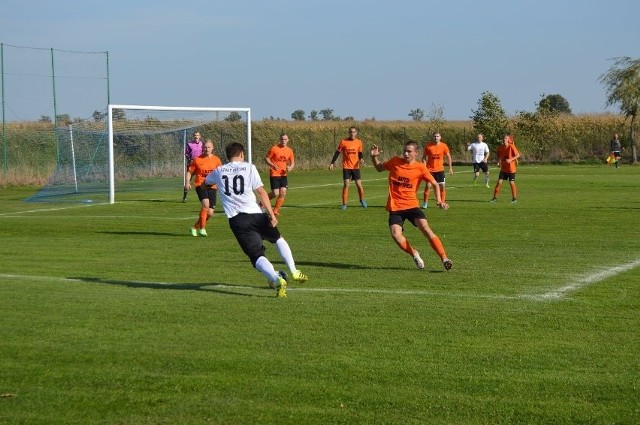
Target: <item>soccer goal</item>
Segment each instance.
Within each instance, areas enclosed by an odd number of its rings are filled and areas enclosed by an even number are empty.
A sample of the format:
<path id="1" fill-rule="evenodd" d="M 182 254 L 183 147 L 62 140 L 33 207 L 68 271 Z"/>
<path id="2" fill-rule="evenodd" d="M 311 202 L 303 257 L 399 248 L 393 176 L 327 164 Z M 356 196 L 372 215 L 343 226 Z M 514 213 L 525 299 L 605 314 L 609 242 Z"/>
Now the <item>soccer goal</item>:
<path id="1" fill-rule="evenodd" d="M 35 196 L 39 200 L 49 197 L 61 201 L 75 200 L 81 202 L 115 202 L 116 193 L 164 191 L 172 187 L 176 187 L 176 198 L 180 197 L 186 165 L 184 154 L 186 144 L 197 130 L 205 140 L 212 139 L 216 147 L 216 154 L 225 160 L 224 148 L 227 143 L 235 141 L 243 143 L 247 148 L 247 160 L 251 163 L 251 117 L 250 108 L 149 106 L 139 105 L 109 105 L 102 122 L 77 123 L 57 132 L 60 150 L 56 171 L 49 184 Z"/>

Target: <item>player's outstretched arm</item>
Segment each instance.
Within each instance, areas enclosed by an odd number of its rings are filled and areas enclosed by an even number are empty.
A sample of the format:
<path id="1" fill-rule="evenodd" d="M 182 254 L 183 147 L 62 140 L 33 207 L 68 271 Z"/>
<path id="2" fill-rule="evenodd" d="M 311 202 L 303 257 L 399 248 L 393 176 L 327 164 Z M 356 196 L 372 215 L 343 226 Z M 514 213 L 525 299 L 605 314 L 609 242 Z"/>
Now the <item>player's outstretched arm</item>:
<path id="1" fill-rule="evenodd" d="M 382 149 L 380 149 L 377 145 L 373 145 L 370 150 L 370 154 L 371 156 L 372 162 L 377 171 L 380 172 L 385 170 L 383 163 L 382 164 L 378 158 L 378 156 L 382 153 Z"/>

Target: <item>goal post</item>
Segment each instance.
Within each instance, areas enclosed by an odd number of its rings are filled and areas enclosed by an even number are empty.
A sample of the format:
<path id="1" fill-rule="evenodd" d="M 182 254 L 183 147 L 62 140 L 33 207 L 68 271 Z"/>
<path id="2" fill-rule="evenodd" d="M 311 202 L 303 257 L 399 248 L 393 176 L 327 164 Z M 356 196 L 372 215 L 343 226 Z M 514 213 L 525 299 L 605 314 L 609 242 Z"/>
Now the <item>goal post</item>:
<path id="1" fill-rule="evenodd" d="M 219 151 L 228 143 L 234 141 L 242 142 L 247 148 L 247 160 L 251 163 L 251 109 L 243 107 L 189 107 L 142 105 L 110 104 L 107 111 L 109 203 L 113 204 L 115 200 L 117 180 L 122 173 L 121 166 L 126 169 L 131 163 L 138 164 L 143 163 L 145 168 L 143 175 L 153 177 L 168 175 L 183 177 L 185 170 L 184 151 L 185 145 L 195 130 L 203 133 L 203 139 L 213 139 L 218 149 L 218 155 L 225 161 L 224 154 Z"/>

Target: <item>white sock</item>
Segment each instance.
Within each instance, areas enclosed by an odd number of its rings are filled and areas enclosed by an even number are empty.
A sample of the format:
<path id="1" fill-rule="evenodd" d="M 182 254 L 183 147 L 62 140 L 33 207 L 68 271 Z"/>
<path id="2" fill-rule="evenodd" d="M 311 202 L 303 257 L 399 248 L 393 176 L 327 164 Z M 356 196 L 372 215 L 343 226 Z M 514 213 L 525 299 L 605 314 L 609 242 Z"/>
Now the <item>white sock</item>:
<path id="1" fill-rule="evenodd" d="M 262 256 L 256 261 L 255 268 L 267 278 L 269 282 L 276 283 L 279 281 L 279 277 L 274 267 L 270 261 L 266 257 Z"/>
<path id="2" fill-rule="evenodd" d="M 275 245 L 279 255 L 286 264 L 291 272 L 297 271 L 291 250 L 288 244 L 285 239 L 281 237 L 281 238 L 276 241 Z"/>

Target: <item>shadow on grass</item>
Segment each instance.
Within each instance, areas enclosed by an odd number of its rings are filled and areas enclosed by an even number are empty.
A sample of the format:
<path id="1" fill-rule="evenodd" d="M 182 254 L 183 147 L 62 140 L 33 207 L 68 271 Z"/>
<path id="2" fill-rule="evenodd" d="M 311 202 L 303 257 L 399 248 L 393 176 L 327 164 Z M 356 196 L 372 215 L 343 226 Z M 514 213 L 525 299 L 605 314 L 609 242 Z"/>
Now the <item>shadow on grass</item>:
<path id="1" fill-rule="evenodd" d="M 487 198 L 482 200 L 476 199 L 459 199 L 447 200 L 448 204 L 449 203 L 453 202 L 454 204 L 459 203 L 473 203 L 490 204 L 490 201 L 492 197 L 492 194 L 488 194 Z M 505 201 L 510 202 L 510 197 L 506 197 L 503 202 Z M 434 202 L 434 208 L 435 206 L 435 200 Z M 437 209 L 437 206 L 436 208 L 433 209 Z"/>
<path id="2" fill-rule="evenodd" d="M 407 267 L 383 267 L 377 266 L 363 265 L 344 263 L 321 262 L 307 261 L 296 261 L 296 265 L 317 267 L 326 268 L 349 270 L 405 270 Z M 281 261 L 271 261 L 275 264 L 285 264 Z"/>
<path id="3" fill-rule="evenodd" d="M 93 283 L 123 286 L 131 288 L 139 288 L 169 290 L 185 290 L 214 292 L 226 295 L 230 295 L 252 297 L 263 297 L 270 298 L 274 297 L 274 290 L 268 287 L 254 287 L 243 285 L 238 285 L 218 283 L 213 282 L 209 283 L 166 283 L 150 282 L 130 281 L 114 280 L 86 277 L 70 277 L 69 279 L 86 282 Z M 265 294 L 252 294 L 245 292 L 239 290 L 264 290 Z"/>
<path id="4" fill-rule="evenodd" d="M 143 236 L 141 235 L 150 236 L 157 236 L 180 237 L 184 237 L 191 236 L 184 232 L 178 233 L 164 232 L 142 231 L 101 231 L 95 233 L 99 233 L 113 235 L 132 235 Z"/>
<path id="5" fill-rule="evenodd" d="M 317 205 L 303 205 L 289 204 L 285 203 L 282 210 L 291 209 L 319 209 L 340 210 L 341 204 L 337 203 L 328 205 L 327 204 Z M 378 209 L 384 209 L 387 207 L 384 205 L 368 205 L 368 208 L 362 208 L 359 203 L 351 203 L 347 205 L 347 210 L 355 210 Z"/>

